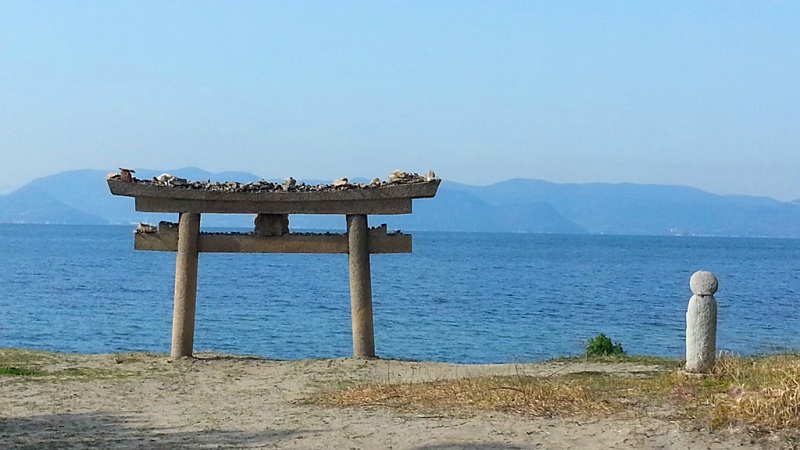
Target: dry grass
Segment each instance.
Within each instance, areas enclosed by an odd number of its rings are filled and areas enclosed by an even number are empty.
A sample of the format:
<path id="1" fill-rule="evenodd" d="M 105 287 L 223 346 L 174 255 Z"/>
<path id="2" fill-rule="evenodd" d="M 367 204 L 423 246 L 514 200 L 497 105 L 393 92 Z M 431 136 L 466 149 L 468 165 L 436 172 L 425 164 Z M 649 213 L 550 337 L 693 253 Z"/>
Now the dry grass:
<path id="1" fill-rule="evenodd" d="M 635 417 L 645 414 L 668 417 L 672 420 L 684 420 L 694 426 L 717 428 L 725 426 L 742 426 L 765 431 L 786 431 L 797 438 L 800 434 L 800 354 L 750 358 L 721 356 L 712 374 L 704 376 L 687 375 L 672 364 L 662 365 L 663 369 L 634 376 L 600 372 L 585 372 L 544 377 L 520 376 L 467 378 L 416 383 L 389 384 L 366 384 L 335 391 L 320 393 L 310 401 L 333 407 L 349 407 L 380 406 L 448 415 L 466 411 L 493 410 L 540 416 Z"/>
<path id="2" fill-rule="evenodd" d="M 800 354 L 780 355 L 757 358 L 740 358 L 725 356 L 719 359 L 715 367 L 714 378 L 720 381 L 719 391 L 711 393 L 708 400 L 713 406 L 712 412 L 714 425 L 734 424 L 739 423 L 765 429 L 787 429 L 800 430 Z"/>
<path id="3" fill-rule="evenodd" d="M 644 355 L 629 355 L 625 354 L 623 355 L 585 356 L 587 355 L 562 357 L 551 360 L 553 362 L 580 362 L 603 363 L 627 363 L 651 366 L 656 366 L 667 369 L 679 369 L 683 367 L 685 361 L 679 359 Z"/>
<path id="4" fill-rule="evenodd" d="M 639 414 L 667 395 L 672 385 L 671 375 L 667 373 L 643 377 L 624 377 L 598 372 L 583 372 L 566 375 L 543 377 L 521 376 L 499 376 L 458 379 L 419 383 L 385 384 L 368 384 L 320 394 L 314 401 L 330 406 L 348 407 L 357 406 L 385 406 L 409 410 L 421 410 L 429 412 L 457 412 L 461 410 L 497 410 L 539 416 L 571 416 L 580 415 L 603 416 Z"/>

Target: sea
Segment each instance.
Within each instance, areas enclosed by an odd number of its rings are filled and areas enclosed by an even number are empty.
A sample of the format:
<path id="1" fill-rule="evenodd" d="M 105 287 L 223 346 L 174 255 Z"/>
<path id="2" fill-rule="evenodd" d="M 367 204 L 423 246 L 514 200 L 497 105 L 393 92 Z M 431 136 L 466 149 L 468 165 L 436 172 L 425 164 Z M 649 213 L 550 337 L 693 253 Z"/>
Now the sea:
<path id="1" fill-rule="evenodd" d="M 588 340 L 602 332 L 631 353 L 681 358 L 685 350 L 685 314 L 690 297 L 689 278 L 697 270 L 710 270 L 719 278 L 717 350 L 749 355 L 800 350 L 800 240 L 759 238 L 453 233 L 413 232 L 413 253 L 371 255 L 376 351 L 380 357 L 462 363 L 505 363 L 538 361 L 553 357 L 581 355 Z M 142 351 L 166 353 L 170 351 L 175 253 L 133 250 L 133 226 L 73 226 L 0 224 L 0 346 L 64 352 L 103 353 Z M 352 354 L 347 255 L 273 254 L 200 254 L 194 350 L 259 356 L 280 360 L 344 357 Z"/>

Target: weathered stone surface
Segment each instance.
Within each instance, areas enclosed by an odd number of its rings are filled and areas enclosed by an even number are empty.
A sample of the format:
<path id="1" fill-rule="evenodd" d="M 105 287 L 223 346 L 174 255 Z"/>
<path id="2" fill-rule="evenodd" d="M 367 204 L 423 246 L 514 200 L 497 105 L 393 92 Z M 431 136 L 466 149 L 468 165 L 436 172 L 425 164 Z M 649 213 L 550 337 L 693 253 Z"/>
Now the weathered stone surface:
<path id="1" fill-rule="evenodd" d="M 308 185 L 303 182 L 298 182 L 292 177 L 287 178 L 283 183 L 277 183 L 261 180 L 257 182 L 241 183 L 233 181 L 222 182 L 200 181 L 191 181 L 168 174 L 163 174 L 150 180 L 139 180 L 131 175 L 136 172 L 131 169 L 120 168 L 120 173 L 109 173 L 106 179 L 128 183 L 149 184 L 158 186 L 177 187 L 192 190 L 199 190 L 229 192 L 315 192 L 334 190 L 340 190 L 344 185 L 348 188 L 371 189 L 388 185 L 407 184 L 441 181 L 432 170 L 422 177 L 416 173 L 395 170 L 389 176 L 387 181 L 382 181 L 376 177 L 370 184 L 360 183 L 350 183 L 347 178 L 338 179 L 331 184 L 315 185 Z"/>
<path id="2" fill-rule="evenodd" d="M 390 186 L 435 182 L 437 186 L 441 180 L 431 170 L 424 176 L 414 173 L 397 170 L 393 171 L 387 181 L 382 181 L 378 178 L 373 179 L 371 183 L 350 183 L 347 178 L 338 179 L 331 184 L 309 185 L 303 182 L 299 182 L 290 176 L 282 183 L 277 183 L 261 180 L 257 182 L 241 183 L 233 181 L 222 182 L 200 181 L 191 181 L 168 174 L 162 174 L 149 180 L 140 180 L 132 176 L 133 170 L 129 169 L 120 169 L 121 173 L 109 173 L 107 179 L 111 187 L 111 181 L 129 183 L 133 185 L 139 185 L 182 188 L 180 190 L 221 192 L 228 193 L 306 193 L 349 190 L 370 190 Z M 129 195 L 122 193 L 117 193 L 112 186 L 112 193 L 116 195 Z M 125 189 L 119 187 L 115 190 L 121 191 Z"/>
<path id="3" fill-rule="evenodd" d="M 200 233 L 200 214 L 180 214 L 179 221 L 177 246 L 175 282 L 171 357 L 175 359 L 183 357 L 192 356 L 194 336 L 196 303 L 198 263 L 198 237 Z M 150 233 L 139 236 L 146 236 Z"/>
<path id="4" fill-rule="evenodd" d="M 441 181 L 431 170 L 426 176 L 398 171 L 393 172 L 388 183 L 375 179 L 370 183 L 350 183 L 347 178 L 338 179 L 331 185 L 309 186 L 290 177 L 280 184 L 260 180 L 254 183 L 190 181 L 165 174 L 148 181 L 134 179 L 131 170 L 121 169 L 121 174 L 108 174 L 107 181 L 112 194 L 134 197 L 137 211 L 180 213 L 180 227 L 163 221 L 158 228 L 141 224 L 135 233 L 134 248 L 144 250 L 177 251 L 171 354 L 173 358 L 192 357 L 196 300 L 198 253 L 203 252 L 261 253 L 345 253 L 349 255 L 353 344 L 354 357 L 375 358 L 370 265 L 370 253 L 410 253 L 412 249 L 411 237 L 397 232 L 388 234 L 386 224 L 370 229 L 367 222 L 367 214 L 398 214 L 411 213 L 411 199 L 434 197 Z M 288 234 L 288 213 L 319 214 L 346 214 L 348 231 L 346 235 L 325 235 Z M 257 213 L 254 233 L 200 233 L 200 214 L 205 212 L 228 213 Z"/>
<path id="5" fill-rule="evenodd" d="M 396 183 L 404 181 L 408 176 L 409 175 L 405 172 L 400 170 L 395 170 L 388 176 L 389 183 Z"/>
<path id="6" fill-rule="evenodd" d="M 712 295 L 718 290 L 718 281 L 712 272 L 704 271 L 697 271 L 690 277 L 690 287 L 693 293 L 697 295 Z"/>
<path id="7" fill-rule="evenodd" d="M 348 253 L 348 236 L 344 234 L 326 233 L 322 234 L 308 233 L 294 233 L 277 236 L 261 236 L 254 233 L 203 233 L 198 236 L 198 252 L 219 253 L 335 253 L 344 254 Z M 387 233 L 386 226 L 369 229 L 369 254 L 390 253 L 412 253 L 412 236 L 398 232 Z M 134 246 L 135 250 L 158 251 L 176 251 L 178 247 L 177 227 L 164 227 L 160 225 L 157 233 L 135 233 Z"/>
<path id="8" fill-rule="evenodd" d="M 376 185 L 356 184 L 347 184 L 348 189 L 341 189 L 343 185 L 322 187 L 318 186 L 274 184 L 259 189 L 232 182 L 218 187 L 198 188 L 193 187 L 196 182 L 190 182 L 185 186 L 173 186 L 147 181 L 123 182 L 118 176 L 107 179 L 111 194 L 124 196 L 203 200 L 281 201 L 353 200 L 393 198 L 427 198 L 435 195 L 441 180 L 436 179 L 428 182 L 421 179 L 414 182 Z"/>
<path id="9" fill-rule="evenodd" d="M 717 303 L 713 295 L 693 295 L 689 302 L 686 318 L 687 323 L 686 334 L 686 371 L 696 373 L 708 373 L 715 365 L 716 349 Z"/>
<path id="10" fill-rule="evenodd" d="M 257 191 L 236 187 L 237 183 L 229 182 L 230 189 L 198 189 L 164 185 L 147 181 L 124 182 L 117 177 L 106 180 L 113 195 L 136 197 L 136 211 L 152 212 L 233 213 L 296 214 L 405 214 L 411 212 L 411 199 L 435 197 L 441 180 L 388 184 L 372 187 L 360 184 L 317 190 L 308 190 L 303 186 L 274 185 L 268 190 Z"/>
<path id="11" fill-rule="evenodd" d="M 369 236 L 368 220 L 366 215 L 347 215 L 348 256 L 350 277 L 351 309 L 353 344 L 353 355 L 357 358 L 372 358 L 376 357 L 375 350 L 370 265 Z"/>
<path id="12" fill-rule="evenodd" d="M 713 295 L 718 290 L 718 279 L 709 271 L 696 271 L 690 279 L 690 287 L 694 295 L 690 298 L 686 318 L 687 323 L 686 334 L 686 371 L 700 373 L 708 373 L 715 365 L 716 351 L 717 303 Z"/>
<path id="13" fill-rule="evenodd" d="M 119 177 L 120 181 L 127 182 L 132 182 L 134 179 L 132 175 L 136 171 L 132 169 L 120 168 L 119 167 L 120 172 Z"/>
<path id="14" fill-rule="evenodd" d="M 224 200 L 190 200 L 152 197 L 137 197 L 135 201 L 135 207 L 137 211 L 146 212 L 190 212 L 205 213 L 282 214 L 404 214 L 412 213 L 412 198 L 386 198 L 347 200 L 340 201 L 334 200 L 304 201 L 252 201 Z"/>
<path id="15" fill-rule="evenodd" d="M 258 214 L 254 220 L 255 228 L 255 234 L 263 236 L 280 236 L 289 233 L 289 218 L 287 214 Z"/>
<path id="16" fill-rule="evenodd" d="M 142 223 L 138 223 L 136 229 L 133 233 L 153 233 L 157 232 L 157 227 L 148 224 Z"/>

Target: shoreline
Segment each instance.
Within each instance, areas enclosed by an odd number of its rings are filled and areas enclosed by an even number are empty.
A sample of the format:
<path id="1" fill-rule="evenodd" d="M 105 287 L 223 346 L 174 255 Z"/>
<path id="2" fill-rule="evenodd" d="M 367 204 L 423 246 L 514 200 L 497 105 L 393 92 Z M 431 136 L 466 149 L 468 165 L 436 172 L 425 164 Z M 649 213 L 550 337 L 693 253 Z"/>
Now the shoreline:
<path id="1" fill-rule="evenodd" d="M 196 358 L 170 361 L 167 355 L 136 353 L 93 355 L 52 353 L 17 349 L 0 349 L 0 366 L 15 363 L 40 372 L 30 376 L 0 376 L 0 437 L 11 448 L 53 447 L 66 448 L 196 448 L 201 447 L 236 448 L 365 448 L 435 449 L 456 448 L 493 449 L 530 448 L 684 448 L 702 446 L 713 449 L 736 447 L 755 448 L 781 448 L 778 442 L 752 439 L 745 431 L 734 429 L 711 432 L 701 424 L 691 426 L 662 419 L 656 413 L 627 418 L 581 417 L 532 417 L 512 412 L 457 410 L 435 413 L 375 406 L 337 408 L 321 406 L 307 400 L 317 393 L 371 383 L 417 383 L 482 376 L 547 376 L 602 372 L 612 376 L 637 376 L 665 369 L 657 365 L 560 360 L 543 363 L 476 365 L 390 360 L 359 360 L 350 358 L 279 361 L 256 357 L 199 352 Z"/>

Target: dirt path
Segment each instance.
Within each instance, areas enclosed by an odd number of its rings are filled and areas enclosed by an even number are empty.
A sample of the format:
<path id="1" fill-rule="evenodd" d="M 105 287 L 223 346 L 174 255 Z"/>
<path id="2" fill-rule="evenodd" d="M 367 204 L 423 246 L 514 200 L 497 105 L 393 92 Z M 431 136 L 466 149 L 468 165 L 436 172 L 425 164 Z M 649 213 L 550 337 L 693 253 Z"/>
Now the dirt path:
<path id="1" fill-rule="evenodd" d="M 492 374 L 524 374 L 541 375 L 582 371 L 649 372 L 653 367 L 621 364 L 549 363 L 545 364 L 464 366 L 448 364 L 392 361 L 312 360 L 286 362 L 205 354 L 192 361 L 169 362 L 164 355 L 69 355 L 47 363 L 41 368 L 75 376 L 40 377 L 0 376 L 0 448 L 275 448 L 298 449 L 529 449 L 688 448 L 699 449 L 760 448 L 778 444 L 765 441 L 755 444 L 743 433 L 688 431 L 686 426 L 650 417 L 628 420 L 585 420 L 546 418 L 528 418 L 498 412 L 442 417 L 372 408 L 331 409 L 306 404 L 302 400 L 318 390 L 343 386 L 356 381 L 428 381 L 442 378 Z"/>

